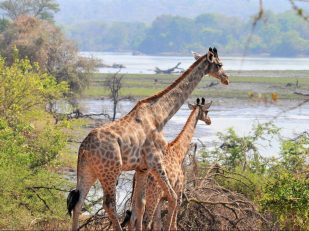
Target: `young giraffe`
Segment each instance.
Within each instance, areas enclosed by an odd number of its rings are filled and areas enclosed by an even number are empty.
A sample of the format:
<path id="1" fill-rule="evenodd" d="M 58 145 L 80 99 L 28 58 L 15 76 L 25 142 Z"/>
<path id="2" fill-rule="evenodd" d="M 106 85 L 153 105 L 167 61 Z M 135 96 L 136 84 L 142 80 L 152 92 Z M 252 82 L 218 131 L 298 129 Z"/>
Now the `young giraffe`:
<path id="1" fill-rule="evenodd" d="M 205 104 L 205 100 L 203 97 L 200 105 L 200 99 L 197 99 L 196 105 L 188 104 L 190 110 L 192 111 L 185 125 L 180 133 L 172 142 L 168 144 L 166 151 L 164 153 L 163 162 L 170 182 L 172 186 L 178 197 L 178 201 L 177 206 L 180 206 L 181 200 L 185 179 L 185 177 L 182 166 L 185 156 L 189 150 L 191 142 L 198 120 L 204 121 L 207 125 L 211 125 L 211 120 L 208 114 L 208 110 L 212 103 L 212 102 Z M 164 194 L 162 190 L 159 185 L 155 182 L 153 177 L 149 175 L 146 188 L 146 204 L 144 217 L 143 222 L 146 228 L 150 230 L 151 222 L 154 218 L 154 230 L 161 230 L 161 209 L 162 203 L 164 199 Z M 172 218 L 171 230 L 177 230 L 177 207 Z"/>
<path id="2" fill-rule="evenodd" d="M 121 227 L 118 220 L 116 210 L 116 185 L 118 177 L 122 171 L 136 170 L 136 175 L 135 194 L 133 200 L 136 207 L 132 212 L 132 216 L 131 220 L 137 230 L 142 230 L 142 216 L 144 212 L 144 201 L 142 200 L 148 173 L 152 174 L 167 196 L 169 202 L 167 220 L 167 228 L 169 229 L 177 201 L 177 196 L 170 184 L 162 160 L 162 152 L 165 148 L 166 142 L 161 133 L 164 126 L 169 120 L 179 109 L 192 92 L 204 75 L 208 74 L 219 79 L 222 83 L 227 85 L 229 83 L 228 76 L 225 74 L 216 49 L 210 48 L 208 54 L 198 57 L 197 61 L 174 82 L 164 90 L 153 96 L 140 101 L 137 104 L 127 115 L 120 119 L 102 126 L 91 131 L 81 144 L 78 155 L 77 178 L 77 187 L 69 193 L 67 203 L 69 214 L 73 209 L 73 215 L 72 230 L 78 230 L 78 219 L 82 206 L 90 188 L 98 178 L 102 186 L 104 194 L 103 206 L 113 224 L 114 229 L 120 231 Z"/>
<path id="3" fill-rule="evenodd" d="M 170 182 L 178 197 L 178 206 L 180 205 L 182 193 L 184 185 L 185 177 L 182 166 L 185 156 L 189 149 L 190 145 L 198 120 L 204 121 L 208 125 L 212 124 L 210 118 L 208 115 L 208 110 L 212 102 L 205 104 L 205 100 L 203 97 L 200 105 L 200 100 L 198 97 L 196 105 L 189 104 L 189 107 L 192 111 L 182 130 L 174 140 L 170 142 L 164 152 L 163 162 Z M 151 222 L 153 219 L 153 230 L 161 230 L 162 227 L 161 222 L 161 207 L 164 200 L 164 192 L 151 175 L 149 175 L 146 187 L 146 202 L 145 213 L 143 219 L 143 229 L 151 230 Z M 171 230 L 177 230 L 177 207 L 172 218 Z"/>

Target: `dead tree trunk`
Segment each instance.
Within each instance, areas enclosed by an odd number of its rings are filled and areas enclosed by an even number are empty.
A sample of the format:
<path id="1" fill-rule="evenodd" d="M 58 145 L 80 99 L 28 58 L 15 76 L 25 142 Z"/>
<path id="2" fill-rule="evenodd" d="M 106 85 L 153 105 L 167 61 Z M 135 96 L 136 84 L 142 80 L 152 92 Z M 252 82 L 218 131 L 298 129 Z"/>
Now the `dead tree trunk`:
<path id="1" fill-rule="evenodd" d="M 124 76 L 123 75 L 119 75 L 120 69 L 119 71 L 109 78 L 105 80 L 104 85 L 105 87 L 109 89 L 110 93 L 110 96 L 113 101 L 113 112 L 112 121 L 114 121 L 116 117 L 117 110 L 117 106 L 120 100 L 121 100 L 119 95 L 121 87 L 122 87 L 122 80 Z"/>
<path id="2" fill-rule="evenodd" d="M 155 67 L 155 70 L 154 70 L 156 74 L 169 74 L 176 73 L 176 71 L 174 71 L 178 69 L 179 71 L 177 72 L 185 70 L 183 68 L 179 68 L 179 66 L 181 63 L 180 61 L 176 66 L 165 70 L 163 70 L 157 67 Z"/>

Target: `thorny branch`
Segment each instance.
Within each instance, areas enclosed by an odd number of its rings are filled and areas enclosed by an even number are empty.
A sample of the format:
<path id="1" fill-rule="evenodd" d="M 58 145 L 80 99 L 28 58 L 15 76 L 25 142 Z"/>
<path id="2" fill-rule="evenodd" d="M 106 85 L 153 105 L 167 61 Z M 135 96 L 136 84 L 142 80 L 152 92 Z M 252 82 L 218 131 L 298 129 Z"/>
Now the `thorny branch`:
<path id="1" fill-rule="evenodd" d="M 188 179 L 186 185 L 184 195 L 185 195 L 179 214 L 178 226 L 180 230 L 196 229 L 215 230 L 251 230 L 260 229 L 265 225 L 270 231 L 272 228 L 268 220 L 261 214 L 257 210 L 253 203 L 242 195 L 225 188 L 221 186 L 216 180 L 218 176 L 222 177 L 226 177 L 227 172 L 218 165 L 214 164 L 205 169 L 199 171 L 205 173 L 204 177 L 194 177 L 196 174 L 185 174 L 194 178 Z M 238 173 L 237 177 L 230 176 L 233 180 L 238 179 L 241 181 L 242 175 Z M 193 169 L 192 165 L 186 168 L 186 173 L 190 173 Z"/>
<path id="2" fill-rule="evenodd" d="M 83 114 L 78 108 L 71 113 L 66 114 L 62 114 L 54 112 L 52 112 L 53 117 L 54 117 L 56 125 L 61 119 L 65 119 L 64 118 L 68 120 L 84 118 L 90 118 L 102 116 L 106 117 L 109 121 L 110 120 L 112 119 L 109 114 L 103 113 L 95 113 Z"/>
<path id="3" fill-rule="evenodd" d="M 259 229 L 266 225 L 271 231 L 271 228 L 266 218 L 256 210 L 255 205 L 241 194 L 234 192 L 221 186 L 216 180 L 218 176 L 227 177 L 232 174 L 222 169 L 219 165 L 215 164 L 210 166 L 206 170 L 196 163 L 194 165 L 195 159 L 193 159 L 191 163 L 184 168 L 188 180 L 183 195 L 183 199 L 179 210 L 178 223 L 179 230 L 211 229 L 210 230 L 222 229 L 229 230 L 240 230 Z M 111 224 L 107 216 L 101 208 L 83 222 L 80 228 L 86 228 L 90 227 L 93 229 L 107 230 L 111 228 Z M 118 187 L 123 189 L 128 188 L 126 184 L 132 184 L 131 179 L 125 179 L 119 181 Z M 126 195 L 121 203 L 125 208 L 129 198 L 131 198 L 131 189 L 124 190 Z M 102 198 L 91 201 L 90 205 L 102 206 Z M 246 177 L 239 174 L 231 178 L 240 180 L 246 182 Z M 125 209 L 121 209 L 118 217 L 124 217 L 124 213 Z M 166 214 L 166 210 L 162 210 L 163 220 Z M 200 176 L 203 172 L 207 174 Z M 201 173 L 197 175 L 196 171 Z"/>
<path id="4" fill-rule="evenodd" d="M 289 111 L 291 111 L 302 106 L 303 105 L 309 102 L 309 98 L 307 99 L 306 99 L 294 106 L 288 108 L 280 112 L 272 118 L 269 122 L 273 122 L 274 121 L 283 114 Z"/>

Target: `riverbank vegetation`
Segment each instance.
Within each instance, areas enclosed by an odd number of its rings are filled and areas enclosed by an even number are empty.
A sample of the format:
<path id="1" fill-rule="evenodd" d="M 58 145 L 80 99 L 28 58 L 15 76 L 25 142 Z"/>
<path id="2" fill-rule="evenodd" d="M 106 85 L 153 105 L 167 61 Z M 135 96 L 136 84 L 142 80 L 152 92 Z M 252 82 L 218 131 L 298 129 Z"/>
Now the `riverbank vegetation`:
<path id="1" fill-rule="evenodd" d="M 186 168 L 189 179 L 186 187 L 187 198 L 183 204 L 182 212 L 179 216 L 185 218 L 179 220 L 179 226 L 188 229 L 202 227 L 210 229 L 222 228 L 227 229 L 233 228 L 243 230 L 253 229 L 260 230 L 307 230 L 309 226 L 309 204 L 308 200 L 309 192 L 308 166 L 309 148 L 309 137 L 307 132 L 296 135 L 293 139 L 280 138 L 281 147 L 278 159 L 273 157 L 268 158 L 260 152 L 259 141 L 267 141 L 270 146 L 273 138 L 280 135 L 280 130 L 270 123 L 255 125 L 247 136 L 239 136 L 232 127 L 226 132 L 218 134 L 219 141 L 214 148 L 202 148 L 198 155 L 191 156 L 191 164 Z M 201 215 L 205 219 L 200 219 Z M 248 202 L 248 198 L 252 203 Z"/>
<path id="2" fill-rule="evenodd" d="M 46 111 L 46 105 L 55 100 L 62 98 L 65 93 L 68 92 L 68 84 L 64 82 L 57 83 L 54 77 L 41 72 L 38 65 L 32 65 L 29 60 L 15 58 L 8 66 L 4 58 L 0 58 L 0 144 L 0 209 L 1 207 L 0 226 L 1 229 L 28 229 L 31 222 L 35 219 L 43 220 L 63 217 L 65 209 L 63 190 L 69 188 L 70 183 L 56 172 L 61 163 L 59 161 L 59 154 L 66 144 L 67 135 L 62 131 L 67 123 L 54 124 L 51 114 Z"/>
<path id="3" fill-rule="evenodd" d="M 67 229 L 70 225 L 70 220 L 66 213 L 65 204 L 66 194 L 73 185 L 64 175 L 63 169 L 67 167 L 72 168 L 76 163 L 76 156 L 69 153 L 77 153 L 78 145 L 72 144 L 71 136 L 76 133 L 69 129 L 74 120 L 67 121 L 66 117 L 56 123 L 52 113 L 46 105 L 53 105 L 51 102 L 64 98 L 70 86 L 65 82 L 57 83 L 56 79 L 50 75 L 41 71 L 37 64 L 32 65 L 29 60 L 16 58 L 10 65 L 6 64 L 4 59 L 0 59 L 1 80 L 0 141 L 1 207 L 0 227 L 14 229 L 29 229 L 46 228 Z M 190 178 L 186 187 L 186 198 L 181 207 L 179 226 L 185 229 L 189 227 L 218 227 L 223 224 L 227 228 L 248 227 L 244 225 L 254 224 L 269 229 L 308 229 L 308 170 L 307 159 L 309 155 L 309 138 L 306 132 L 302 133 L 292 139 L 281 139 L 281 149 L 279 158 L 265 158 L 258 148 L 259 140 L 279 135 L 278 130 L 271 124 L 265 124 L 254 127 L 248 136 L 240 136 L 232 128 L 226 132 L 218 134 L 218 141 L 215 147 L 203 147 L 195 156 L 193 165 L 187 166 L 187 174 Z M 86 209 L 95 216 L 88 215 L 84 217 L 85 228 L 101 227 L 100 222 L 107 228 L 109 223 L 103 211 L 97 213 L 92 208 L 96 205 L 100 208 L 102 204 L 102 198 L 92 197 L 87 202 Z M 205 194 L 205 189 L 219 192 L 213 201 L 200 196 Z M 201 180 L 203 184 L 208 181 L 213 183 L 210 188 L 195 188 Z M 123 184 L 130 185 L 131 181 L 127 179 L 120 181 L 119 188 L 128 189 Z M 124 200 L 124 206 L 119 212 L 122 217 L 127 204 Z M 298 84 L 309 84 L 300 78 Z M 91 81 L 102 77 L 96 74 Z M 228 220 L 224 219 L 226 214 L 231 215 Z M 233 223 L 239 219 L 246 221 Z M 127 198 L 130 198 L 130 191 L 128 191 Z M 171 80 L 177 76 L 170 76 Z M 240 205 L 241 201 L 247 205 Z M 192 184 L 192 179 L 197 184 Z"/>
<path id="4" fill-rule="evenodd" d="M 204 145 L 198 151 L 194 144 L 187 156 L 183 166 L 186 173 L 186 184 L 178 218 L 178 229 L 183 230 L 207 229 L 242 230 L 300 230 L 307 230 L 309 226 L 309 203 L 308 199 L 309 193 L 308 167 L 309 145 L 309 136 L 307 131 L 288 139 L 281 137 L 280 130 L 271 123 L 263 124 L 257 124 L 249 130 L 249 134 L 244 135 L 237 134 L 233 128 L 218 134 L 214 147 L 208 147 Z M 88 229 L 93 228 L 107 230 L 110 226 L 106 213 L 100 209 L 93 209 L 94 207 L 101 208 L 103 198 L 98 192 L 96 197 L 90 198 L 86 203 L 86 208 L 93 214 L 85 218 L 82 223 L 83 228 Z M 118 190 L 122 190 L 122 200 L 118 202 L 119 207 L 118 212 L 120 217 L 124 217 L 126 209 L 129 210 L 132 180 L 123 174 L 118 183 Z M 273 138 L 280 138 L 280 151 L 276 157 L 267 157 L 260 148 L 262 141 L 271 147 Z M 162 211 L 163 220 L 167 212 L 167 208 Z M 96 190 L 101 186 L 97 185 Z"/>
<path id="5" fill-rule="evenodd" d="M 114 89 L 117 94 L 111 96 L 118 99 L 118 90 L 121 97 L 145 97 L 161 90 L 176 79 L 177 75 L 153 75 L 133 74 L 121 76 L 117 81 L 114 74 L 100 74 L 93 71 L 94 61 L 79 57 L 76 48 L 53 23 L 53 13 L 59 9 L 54 0 L 30 1 L 11 0 L 2 2 L 19 4 L 0 5 L 7 12 L 8 18 L 1 19 L 0 26 L 0 209 L 0 229 L 29 230 L 45 229 L 49 230 L 69 229 L 71 221 L 66 210 L 66 195 L 75 185 L 74 178 L 77 159 L 77 152 L 80 142 L 91 127 L 105 124 L 110 119 L 92 121 L 91 115 L 83 115 L 78 106 L 77 97 L 106 97 L 110 92 L 106 88 Z M 269 230 L 287 229 L 308 230 L 309 189 L 308 174 L 309 139 L 307 130 L 289 139 L 280 137 L 280 131 L 270 123 L 256 125 L 247 136 L 238 135 L 232 128 L 223 133 L 219 133 L 214 147 L 202 147 L 196 154 L 190 154 L 185 167 L 188 179 L 178 222 L 180 230 L 221 227 L 232 230 L 239 228 L 248 229 L 250 224 Z M 293 94 L 297 92 L 309 92 L 308 71 L 248 71 L 244 72 L 229 72 L 232 84 L 227 88 L 217 88 L 217 82 L 206 77 L 193 94 L 206 97 L 231 97 L 268 102 L 280 99 L 304 99 L 305 95 Z M 101 228 L 109 229 L 110 225 L 102 208 L 102 196 L 98 195 L 88 198 L 84 209 L 83 226 L 90 229 Z M 275 136 L 279 137 L 281 149 L 278 158 L 267 158 L 258 148 L 260 140 L 270 140 Z M 118 212 L 121 217 L 129 204 L 131 179 L 122 177 L 117 188 L 127 193 Z M 188 27 L 186 19 L 167 16 L 161 18 L 163 27 L 168 21 Z M 294 44 L 306 47 L 306 42 L 298 38 Z M 219 36 L 218 31 L 206 30 L 207 34 Z M 308 30 L 300 26 L 299 37 Z M 212 198 L 205 198 L 211 192 L 217 195 Z M 38 3 L 45 3 L 43 10 L 39 8 Z M 307 54 L 305 47 L 300 54 Z M 170 36 L 160 32 L 160 36 Z M 183 51 L 183 47 L 179 46 L 179 51 Z M 173 30 L 174 26 L 166 29 Z M 299 26 L 297 20 L 294 25 Z"/>
<path id="6" fill-rule="evenodd" d="M 217 81 L 205 76 L 201 82 L 193 93 L 193 96 L 197 96 L 227 98 L 238 98 L 265 101 L 271 101 L 272 93 L 276 94 L 279 99 L 301 99 L 305 97 L 294 94 L 296 92 L 309 91 L 309 71 L 226 71 L 229 75 L 232 83 L 229 87 L 222 87 Z M 146 97 L 162 90 L 176 79 L 178 75 L 137 74 L 125 74 L 122 80 L 122 87 L 119 94 L 123 97 L 135 98 Z M 104 80 L 114 75 L 112 74 L 104 74 L 96 73 L 91 78 L 89 86 L 83 93 L 83 97 L 94 97 L 98 98 L 108 96 L 108 92 L 104 85 Z"/>

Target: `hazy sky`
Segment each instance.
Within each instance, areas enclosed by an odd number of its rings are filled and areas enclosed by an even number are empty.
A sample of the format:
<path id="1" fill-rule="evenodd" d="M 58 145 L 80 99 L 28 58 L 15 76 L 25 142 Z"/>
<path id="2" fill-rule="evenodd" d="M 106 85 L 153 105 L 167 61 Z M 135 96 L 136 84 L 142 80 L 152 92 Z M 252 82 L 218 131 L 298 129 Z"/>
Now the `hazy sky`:
<path id="1" fill-rule="evenodd" d="M 56 16 L 56 20 L 60 23 L 76 23 L 82 21 L 125 21 L 129 22 L 136 21 L 146 22 L 151 23 L 158 15 L 166 14 L 177 15 L 187 17 L 194 17 L 200 14 L 207 13 L 218 13 L 231 16 L 246 17 L 252 16 L 254 14 L 258 11 L 259 0 L 58 0 L 61 10 Z M 264 6 L 267 11 L 269 9 L 275 12 L 280 12 L 292 9 L 289 0 L 264 0 Z M 305 8 L 303 9 L 309 10 L 309 3 L 295 2 L 300 5 Z"/>

